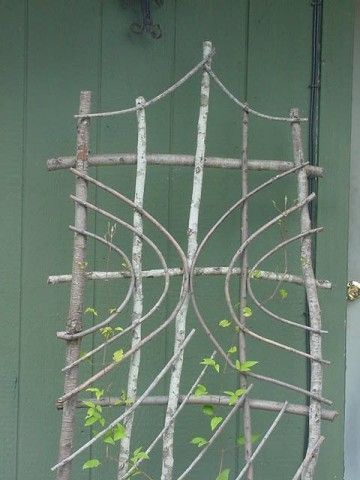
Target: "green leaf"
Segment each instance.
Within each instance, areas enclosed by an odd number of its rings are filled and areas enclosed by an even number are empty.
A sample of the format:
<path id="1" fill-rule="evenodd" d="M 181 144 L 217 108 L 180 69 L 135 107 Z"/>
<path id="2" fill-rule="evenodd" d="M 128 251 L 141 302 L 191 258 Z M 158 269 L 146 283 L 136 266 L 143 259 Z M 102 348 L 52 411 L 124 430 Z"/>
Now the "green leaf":
<path id="1" fill-rule="evenodd" d="M 216 362 L 215 361 L 214 359 L 210 358 L 205 358 L 199 363 L 203 365 L 212 366 L 219 374 L 220 369 L 220 365 Z"/>
<path id="2" fill-rule="evenodd" d="M 252 316 L 253 313 L 251 308 L 247 306 L 243 308 L 243 313 L 244 317 L 248 318 Z"/>
<path id="3" fill-rule="evenodd" d="M 82 403 L 86 406 L 90 408 L 95 408 L 95 404 L 93 402 L 89 401 L 82 401 Z"/>
<path id="4" fill-rule="evenodd" d="M 92 307 L 88 307 L 86 308 L 84 313 L 87 314 L 85 313 L 89 313 L 95 316 L 98 316 L 97 310 Z"/>
<path id="5" fill-rule="evenodd" d="M 208 442 L 205 438 L 201 437 L 194 437 L 191 441 L 190 443 L 198 446 L 199 448 L 207 444 Z"/>
<path id="6" fill-rule="evenodd" d="M 94 416 L 87 418 L 84 424 L 85 427 L 90 426 L 94 424 L 98 421 L 98 420 L 99 419 Z"/>
<path id="7" fill-rule="evenodd" d="M 252 370 L 251 369 L 251 368 L 259 363 L 258 361 L 252 361 L 248 360 L 250 361 L 245 361 L 245 362 L 241 364 L 241 368 L 240 370 L 244 372 Z"/>
<path id="8" fill-rule="evenodd" d="M 218 425 L 222 422 L 223 418 L 224 417 L 218 417 L 216 416 L 212 418 L 210 424 L 212 432 L 213 431 L 215 430 Z"/>
<path id="9" fill-rule="evenodd" d="M 211 405 L 205 405 L 202 407 L 202 411 L 205 415 L 209 416 L 213 416 L 214 414 L 214 407 Z"/>
<path id="10" fill-rule="evenodd" d="M 227 353 L 230 354 L 236 353 L 237 351 L 237 347 L 235 346 L 233 346 L 229 348 Z"/>
<path id="11" fill-rule="evenodd" d="M 194 394 L 196 397 L 200 397 L 207 394 L 207 389 L 204 385 L 200 384 L 198 384 L 194 392 Z"/>
<path id="12" fill-rule="evenodd" d="M 149 459 L 149 455 L 146 452 L 142 451 L 142 447 L 139 447 L 134 451 L 132 456 L 130 460 L 133 464 L 137 463 L 138 461 L 143 460 Z"/>
<path id="13" fill-rule="evenodd" d="M 84 463 L 82 468 L 83 470 L 88 469 L 96 468 L 100 465 L 101 465 L 100 461 L 97 459 L 91 459 Z"/>
<path id="14" fill-rule="evenodd" d="M 246 372 L 251 371 L 251 368 L 260 362 L 256 361 L 252 361 L 250 360 L 245 362 L 241 364 L 239 360 L 236 360 L 235 365 L 236 369 L 242 372 Z"/>
<path id="15" fill-rule="evenodd" d="M 112 431 L 108 432 L 105 436 L 104 435 L 103 442 L 107 444 L 115 445 L 115 442 L 113 438 Z"/>
<path id="16" fill-rule="evenodd" d="M 259 270 L 255 270 L 250 272 L 250 276 L 251 278 L 255 278 L 257 279 L 262 278 L 262 272 Z"/>
<path id="17" fill-rule="evenodd" d="M 112 327 L 108 326 L 105 327 L 101 328 L 100 327 L 100 332 L 102 336 L 106 339 L 108 339 L 112 337 L 113 335 L 113 331 Z"/>
<path id="18" fill-rule="evenodd" d="M 283 288 L 282 287 L 279 291 L 279 294 L 282 299 L 284 299 L 288 297 L 288 292 Z"/>
<path id="19" fill-rule="evenodd" d="M 225 328 L 229 327 L 231 324 L 231 322 L 229 320 L 225 319 L 221 320 L 218 323 L 220 327 Z"/>
<path id="20" fill-rule="evenodd" d="M 112 308 L 108 308 L 110 309 L 108 310 L 110 315 L 116 312 L 117 308 L 115 307 L 110 307 Z"/>
<path id="21" fill-rule="evenodd" d="M 235 393 L 237 396 L 238 397 L 242 396 L 246 391 L 246 389 L 242 388 L 238 389 L 235 392 Z"/>
<path id="22" fill-rule="evenodd" d="M 126 432 L 125 427 L 121 424 L 117 424 L 113 429 L 113 437 L 114 441 L 117 441 L 122 439 L 126 436 Z"/>
<path id="23" fill-rule="evenodd" d="M 217 476 L 216 480 L 228 480 L 229 478 L 230 469 L 225 469 Z"/>
<path id="24" fill-rule="evenodd" d="M 120 326 L 116 327 L 115 326 L 114 330 L 120 332 L 122 332 L 124 329 Z"/>
<path id="25" fill-rule="evenodd" d="M 94 387 L 91 387 L 86 389 L 86 391 L 93 393 L 94 393 L 98 401 L 104 394 L 104 391 L 105 390 Z"/>
<path id="26" fill-rule="evenodd" d="M 123 349 L 119 349 L 113 353 L 113 359 L 116 363 L 120 362 L 123 358 L 124 357 L 124 353 Z"/>

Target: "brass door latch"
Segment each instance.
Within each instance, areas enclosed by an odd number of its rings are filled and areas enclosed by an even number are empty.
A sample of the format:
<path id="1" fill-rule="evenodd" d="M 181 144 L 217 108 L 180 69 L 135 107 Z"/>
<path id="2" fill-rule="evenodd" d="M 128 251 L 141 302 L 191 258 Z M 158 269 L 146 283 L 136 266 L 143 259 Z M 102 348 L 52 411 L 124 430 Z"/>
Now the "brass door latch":
<path id="1" fill-rule="evenodd" d="M 349 281 L 347 284 L 347 299 L 351 301 L 353 301 L 360 297 L 360 282 L 354 281 Z"/>

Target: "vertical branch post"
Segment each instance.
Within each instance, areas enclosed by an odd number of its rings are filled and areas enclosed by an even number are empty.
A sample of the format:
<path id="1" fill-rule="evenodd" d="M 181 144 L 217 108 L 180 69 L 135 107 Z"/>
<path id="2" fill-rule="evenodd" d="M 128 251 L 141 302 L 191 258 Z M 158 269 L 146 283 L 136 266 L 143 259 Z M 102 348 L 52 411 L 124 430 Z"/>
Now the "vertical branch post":
<path id="1" fill-rule="evenodd" d="M 201 199 L 203 178 L 204 160 L 205 160 L 207 121 L 209 105 L 210 83 L 210 77 L 206 68 L 211 66 L 211 61 L 210 54 L 212 50 L 212 43 L 207 41 L 203 45 L 203 58 L 208 57 L 208 61 L 204 65 L 202 76 L 200 99 L 200 105 L 197 132 L 197 144 L 195 156 L 192 197 L 190 211 L 188 229 L 188 245 L 187 258 L 189 267 L 190 267 L 195 255 L 197 247 L 197 240 L 199 213 Z M 178 404 L 180 384 L 183 361 L 183 353 L 181 353 L 174 366 L 170 382 L 169 393 L 169 397 L 165 420 L 165 424 L 169 424 L 175 413 Z M 163 437 L 163 456 L 161 480 L 171 480 L 172 476 L 174 460 L 173 451 L 174 429 L 174 422 L 172 422 Z M 176 318 L 174 351 L 177 351 L 184 340 L 186 331 L 186 319 L 189 302 L 189 296 L 188 294 Z"/>
<path id="2" fill-rule="evenodd" d="M 248 131 L 249 113 L 245 108 L 243 114 L 242 152 L 242 198 L 248 194 Z M 248 256 L 247 255 L 247 249 L 244 249 L 242 257 L 240 285 L 240 309 L 239 318 L 241 325 L 246 326 L 246 318 L 244 314 L 244 308 L 246 307 L 247 299 Z M 245 461 L 249 463 L 252 455 L 252 434 L 250 404 L 247 397 L 244 402 L 243 417 L 243 423 L 245 443 Z M 242 208 L 241 227 L 241 242 L 242 244 L 248 239 L 248 201 L 245 200 Z M 246 362 L 246 337 L 244 332 L 240 329 L 238 338 L 239 344 L 239 355 L 240 363 Z M 240 375 L 240 387 L 246 389 L 247 387 L 247 380 L 245 375 Z M 247 480 L 253 480 L 253 467 L 251 463 L 247 470 Z"/>
<path id="3" fill-rule="evenodd" d="M 67 324 L 67 333 L 73 334 L 82 331 L 83 302 L 86 274 L 86 237 L 80 233 L 74 232 L 73 260 L 69 310 Z M 77 126 L 76 168 L 81 172 L 86 174 L 87 170 L 89 147 L 89 130 L 90 120 L 86 115 L 90 113 L 91 101 L 91 91 L 82 91 L 80 97 L 79 118 Z M 78 397 L 74 396 L 64 403 L 59 448 L 59 462 L 72 454 L 75 425 L 75 414 Z M 81 339 L 67 341 L 66 366 L 79 359 Z M 81 231 L 86 230 L 87 216 L 86 208 L 79 203 L 75 203 L 75 227 Z M 78 377 L 78 365 L 65 372 L 64 389 L 64 394 L 76 388 Z M 76 176 L 76 196 L 85 202 L 87 199 L 87 181 Z M 71 462 L 58 469 L 57 480 L 70 480 Z"/>
<path id="4" fill-rule="evenodd" d="M 318 332 L 311 331 L 309 334 L 310 342 L 310 354 L 314 357 L 319 359 L 322 355 L 321 320 L 321 313 L 318 299 L 316 282 L 312 264 L 312 243 L 311 238 L 307 236 L 301 240 L 301 261 L 307 300 L 309 314 L 310 326 Z M 321 405 L 319 401 L 311 397 L 309 409 L 309 421 L 308 454 L 314 450 L 314 446 L 318 443 L 321 435 Z M 304 159 L 298 109 L 291 109 L 291 117 L 293 118 L 292 127 L 293 152 L 295 165 L 300 165 L 304 163 Z M 311 392 L 321 397 L 322 391 L 322 377 L 323 375 L 321 362 L 311 360 Z M 302 168 L 297 174 L 298 182 L 298 196 L 300 202 L 308 196 L 308 180 L 305 172 Z M 318 448 L 313 455 L 306 469 L 304 469 L 301 476 L 302 480 L 312 480 L 314 477 L 314 472 L 318 456 Z M 307 204 L 302 207 L 301 214 L 301 233 L 305 232 L 311 229 L 311 220 Z"/>
<path id="5" fill-rule="evenodd" d="M 137 153 L 137 165 L 134 203 L 139 207 L 143 207 L 146 173 L 146 125 L 145 108 L 140 108 L 137 112 L 138 130 Z M 141 318 L 143 311 L 142 267 L 142 240 L 138 235 L 134 235 L 132 254 L 132 261 L 135 280 L 132 322 L 134 324 L 138 323 Z M 118 465 L 118 479 L 122 478 L 126 473 L 128 469 L 133 421 L 135 412 L 132 412 L 126 419 L 124 423 L 126 431 L 126 436 L 121 442 Z M 141 355 L 141 349 L 138 349 L 132 356 L 130 362 L 128 379 L 127 398 L 134 401 L 137 395 L 138 379 L 140 367 Z M 136 348 L 141 341 L 141 323 L 134 328 L 132 340 L 131 348 Z M 135 210 L 133 220 L 134 227 L 139 233 L 143 233 L 143 222 L 142 215 Z M 144 105 L 145 101 L 143 97 L 136 98 L 136 106 L 140 107 Z"/>

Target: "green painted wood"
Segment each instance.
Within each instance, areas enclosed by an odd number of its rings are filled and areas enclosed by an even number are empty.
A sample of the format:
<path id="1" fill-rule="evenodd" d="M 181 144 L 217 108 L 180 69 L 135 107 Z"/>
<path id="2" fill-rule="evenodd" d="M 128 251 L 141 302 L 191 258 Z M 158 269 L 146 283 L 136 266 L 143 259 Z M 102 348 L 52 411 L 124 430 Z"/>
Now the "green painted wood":
<path id="1" fill-rule="evenodd" d="M 331 397 L 340 413 L 335 425 L 325 426 L 324 432 L 327 437 L 319 464 L 320 478 L 344 479 L 343 460 L 344 395 L 346 301 L 345 294 L 347 278 L 347 249 L 349 181 L 351 116 L 352 55 L 353 45 L 354 2 L 350 0 L 340 4 L 335 1 L 325 2 L 324 19 L 324 46 L 323 55 L 320 130 L 320 162 L 327 172 L 325 179 L 319 183 L 319 224 L 326 225 L 326 231 L 320 236 L 318 245 L 317 268 L 319 276 L 324 275 L 335 284 L 330 299 L 326 299 L 321 295 L 325 327 L 334 333 L 328 335 L 325 347 L 326 356 L 333 362 L 331 369 L 325 376 L 326 393 Z M 337 455 L 332 454 L 336 451 Z"/>
<path id="2" fill-rule="evenodd" d="M 254 108 L 272 115 L 288 116 L 290 107 L 298 106 L 303 116 L 307 115 L 309 96 L 308 86 L 310 77 L 311 25 L 312 8 L 308 2 L 270 1 L 251 2 L 249 16 L 249 55 L 247 75 L 248 101 Z M 281 423 L 256 464 L 255 473 L 261 478 L 287 478 L 294 474 L 302 459 L 306 420 L 302 418 L 286 418 Z M 292 160 L 291 128 L 288 124 L 281 122 L 269 122 L 252 116 L 249 123 L 250 139 L 250 157 L 256 158 Z M 306 388 L 306 360 L 286 352 L 277 352 L 273 347 L 264 346 L 254 341 L 250 343 L 252 356 L 261 361 L 261 370 L 264 374 L 276 376 L 283 380 Z M 252 203 L 250 212 L 253 216 L 252 228 L 256 228 L 265 218 L 271 218 L 278 213 L 274 207 L 273 201 L 280 210 L 284 209 L 285 202 L 292 203 L 297 193 L 296 178 L 289 178 L 267 189 Z M 269 337 L 302 350 L 306 350 L 305 335 L 301 330 L 279 324 L 261 315 L 255 329 Z M 286 300 L 280 301 L 278 294 L 268 307 L 299 323 L 304 323 L 305 298 L 303 288 L 287 288 L 288 296 Z M 256 385 L 256 394 L 263 398 L 275 398 L 279 401 L 289 400 L 299 403 L 307 402 L 305 396 L 262 383 Z M 250 249 L 254 259 L 258 258 L 269 246 L 281 241 L 282 230 L 277 226 Z M 301 274 L 301 265 L 299 257 L 299 241 L 287 247 L 290 270 Z M 273 413 L 254 412 L 254 423 L 257 431 L 264 432 L 274 417 Z M 295 213 L 282 226 L 293 236 L 299 231 L 299 214 Z M 280 254 L 272 259 L 271 267 L 275 270 L 284 271 L 284 257 Z M 266 286 L 266 290 L 256 289 L 262 299 L 268 298 L 274 286 Z M 254 184 L 269 176 L 253 173 L 251 177 Z M 306 146 L 307 131 L 305 127 L 303 140 Z M 256 213 L 262 211 L 261 216 Z"/>
<path id="3" fill-rule="evenodd" d="M 72 235 L 66 227 L 73 222 L 73 207 L 68 196 L 73 190 L 73 180 L 67 171 L 51 178 L 45 168 L 45 159 L 55 154 L 74 151 L 76 130 L 72 115 L 78 110 L 79 92 L 82 88 L 97 91 L 99 47 L 99 4 L 97 0 L 72 3 L 63 2 L 57 3 L 33 0 L 28 3 L 28 66 L 27 89 L 28 98 L 26 115 L 27 131 L 24 147 L 25 152 L 24 183 L 23 190 L 24 200 L 22 256 L 22 317 L 19 426 L 18 478 L 48 478 L 50 468 L 57 456 L 60 416 L 54 407 L 55 400 L 63 388 L 63 379 L 60 369 L 64 361 L 64 345 L 55 338 L 56 331 L 63 328 L 67 316 L 68 288 L 58 290 L 48 287 L 46 283 L 48 273 L 71 270 Z M 73 466 L 78 478 L 89 478 L 88 472 L 83 474 L 78 462 Z M 89 437 L 85 431 L 78 440 L 83 441 Z"/>
<path id="4" fill-rule="evenodd" d="M 2 226 L 0 233 L 0 274 L 1 278 L 0 295 L 0 303 L 2 313 L 0 347 L 2 361 L 0 363 L 0 404 L 4 413 L 1 423 L 2 434 L 4 439 L 0 451 L 0 478 L 16 478 L 19 380 L 20 289 L 21 263 L 21 243 L 23 154 L 22 147 L 24 131 L 24 103 L 26 76 L 25 72 L 26 52 L 24 48 L 26 35 L 26 15 L 25 2 L 18 2 L 2 1 L 0 5 L 3 24 L 0 33 L 0 56 L 2 60 L 2 66 L 0 78 L 0 88 L 2 93 L 0 101 L 0 141 L 2 174 L 0 180 L 1 197 L 0 206 L 0 215 Z M 11 243 L 12 249 L 4 248 Z"/>
<path id="5" fill-rule="evenodd" d="M 2 36 L 10 41 L 12 48 L 1 52 L 2 63 L 11 65 L 2 80 L 9 95 L 2 100 L 9 114 L 0 148 L 6 170 L 1 191 L 5 194 L 1 205 L 16 240 L 9 252 L 2 251 L 1 269 L 8 274 L 2 295 L 7 299 L 3 312 L 8 312 L 11 341 L 1 350 L 10 365 L 0 372 L 7 388 L 1 398 L 9 412 L 5 425 L 9 440 L 0 450 L 5 478 L 45 479 L 56 456 L 60 416 L 52 405 L 62 389 L 61 369 L 65 347 L 55 339 L 55 331 L 63 328 L 67 312 L 68 287 L 46 287 L 46 275 L 70 270 L 72 235 L 66 230 L 73 217 L 73 206 L 67 199 L 74 186 L 69 172 L 46 173 L 45 158 L 74 152 L 75 132 L 72 115 L 77 109 L 79 91 L 86 88 L 94 91 L 94 110 L 130 106 L 139 94 L 149 98 L 161 91 L 199 60 L 202 40 L 212 39 L 217 51 L 213 66 L 232 90 L 260 110 L 285 115 L 290 106 L 298 106 L 306 113 L 310 73 L 311 7 L 307 2 L 235 1 L 222 10 L 214 0 L 170 1 L 154 12 L 154 18 L 162 25 L 163 35 L 159 41 L 129 33 L 129 24 L 139 18 L 135 4 L 126 9 L 117 1 L 82 0 L 77 3 L 30 0 L 26 22 L 23 8 L 4 10 Z M 325 234 L 319 239 L 318 276 L 329 277 L 338 285 L 333 294 L 322 294 L 326 324 L 335 329 L 327 339 L 326 356 L 336 362 L 331 375 L 327 374 L 327 395 L 336 398 L 339 409 L 343 401 L 343 324 L 335 319 L 344 317 L 343 287 L 346 276 L 346 209 L 348 176 L 339 172 L 340 161 L 348 166 L 350 103 L 352 2 L 347 0 L 347 10 L 330 0 L 325 5 L 321 151 L 321 164 L 331 171 L 320 186 L 320 223 L 328 226 L 328 232 L 335 232 L 335 222 L 342 223 L 337 235 Z M 147 110 L 149 151 L 194 153 L 200 83 L 199 74 L 173 96 Z M 191 169 L 149 167 L 144 205 L 186 246 L 186 229 L 192 178 Z M 304 445 L 305 419 L 286 417 L 256 464 L 258 478 L 288 478 L 296 469 Z M 241 114 L 213 84 L 210 101 L 208 154 L 238 156 L 241 148 Z M 240 197 L 240 172 L 206 171 L 200 233 L 201 238 L 226 208 Z M 135 151 L 136 142 L 136 115 L 92 121 L 92 150 L 98 152 Z M 250 158 L 288 159 L 291 154 L 289 126 L 270 125 L 254 118 L 250 123 Z M 275 370 L 281 379 L 306 384 L 306 362 L 251 341 L 248 355 L 261 362 L 261 371 L 271 374 Z M 178 420 L 176 442 L 179 474 L 197 452 L 188 442 L 194 434 L 209 435 L 208 422 L 197 407 L 189 407 Z M 221 448 L 227 448 L 223 463 L 233 474 L 242 464 L 242 451 L 233 449 L 234 436 L 241 434 L 241 414 L 193 476 L 214 479 L 219 468 Z M 235 214 L 211 242 L 199 261 L 204 264 L 228 263 L 240 237 L 239 214 Z M 342 419 L 325 430 L 330 435 L 317 472 L 319 480 L 342 478 L 342 450 Z M 199 279 L 196 283 L 202 309 L 212 325 L 228 315 L 222 292 L 222 279 Z M 251 204 L 252 230 L 276 213 L 272 201 L 282 207 L 285 194 L 292 201 L 295 182 L 284 181 Z M 173 330 L 145 348 L 139 388 L 143 389 L 172 352 Z M 142 408 L 136 416 L 134 447 L 147 445 L 162 425 L 164 408 Z M 212 350 L 191 312 L 188 325 L 197 325 L 196 337 L 188 350 L 182 387 L 184 391 L 197 374 L 199 361 Z M 95 286 L 89 283 L 86 304 L 97 308 L 101 316 L 123 296 L 123 282 Z M 303 349 L 303 334 L 271 324 L 254 309 L 255 330 Z M 134 189 L 134 167 L 107 168 L 92 173 L 132 197 Z M 303 321 L 304 299 L 300 289 L 293 287 L 285 304 L 278 299 L 271 304 L 280 314 L 290 313 L 293 320 Z M 98 479 L 112 475 L 116 463 L 110 461 L 92 474 L 80 472 L 85 456 L 73 465 L 76 478 Z M 286 395 L 283 389 L 256 384 L 256 396 L 303 402 L 300 395 Z M 105 194 L 91 190 L 91 197 L 131 221 L 132 210 L 113 203 Z M 108 251 L 89 242 L 89 263 L 98 269 L 106 267 Z M 276 227 L 251 248 L 251 259 L 256 259 L 268 245 L 281 239 Z M 205 381 L 211 391 L 228 389 L 236 383 L 233 375 L 227 371 L 219 388 L 216 376 L 209 373 Z M 144 330 L 162 322 L 175 300 L 179 282 L 174 282 L 168 302 Z M 148 224 L 144 230 L 156 239 L 172 265 L 178 263 L 173 251 Z M 274 416 L 267 413 L 254 412 L 254 430 L 262 434 Z M 103 383 L 115 395 L 115 381 L 126 387 L 126 366 Z M 115 239 L 130 252 L 131 235 L 118 228 Z M 17 393 L 12 386 L 17 373 L 20 377 L 19 432 L 16 432 Z M 99 217 L 91 217 L 91 224 L 100 236 L 105 234 L 108 224 Z M 145 471 L 155 476 L 160 463 L 158 448 Z M 299 271 L 296 246 L 288 249 L 290 269 Z M 83 413 L 79 415 L 77 444 L 89 437 L 89 432 L 81 426 Z M 148 281 L 145 288 L 150 297 L 160 292 L 161 283 Z M 265 267 L 282 268 L 283 256 L 276 256 Z M 98 370 L 103 361 L 101 354 L 83 374 Z M 22 131 L 24 106 L 27 129 L 23 144 L 17 140 Z M 264 298 L 271 294 L 272 286 L 258 286 L 259 295 Z M 334 177 L 341 187 L 341 195 L 333 202 Z M 268 177 L 264 174 L 251 173 L 252 185 Z M 296 217 L 287 221 L 290 234 L 298 229 Z M 162 395 L 167 391 L 168 377 L 155 392 Z M 238 285 L 234 279 L 232 287 L 233 299 L 238 300 Z M 150 253 L 145 263 L 150 267 L 158 264 Z M 24 180 L 22 185 L 22 147 L 25 151 Z M 24 30 L 28 29 L 27 51 L 23 49 Z M 127 323 L 130 313 L 129 308 L 118 321 Z M 335 265 L 328 262 L 328 252 L 339 260 Z M 89 453 L 104 456 L 103 447 Z M 9 218 L 8 205 L 13 205 L 15 215 Z M 23 195 L 23 229 L 21 225 L 21 195 Z M 335 98 L 338 108 L 336 118 L 332 112 Z M 39 349 L 39 334 L 44 340 L 44 349 Z M 24 54 L 28 68 L 24 83 Z M 107 414 L 111 419 L 118 410 L 113 408 Z M 17 457 L 10 454 L 19 444 Z M 20 368 L 18 363 L 20 325 Z M 21 36 L 13 25 L 19 23 Z M 24 86 L 28 95 L 23 103 Z"/>

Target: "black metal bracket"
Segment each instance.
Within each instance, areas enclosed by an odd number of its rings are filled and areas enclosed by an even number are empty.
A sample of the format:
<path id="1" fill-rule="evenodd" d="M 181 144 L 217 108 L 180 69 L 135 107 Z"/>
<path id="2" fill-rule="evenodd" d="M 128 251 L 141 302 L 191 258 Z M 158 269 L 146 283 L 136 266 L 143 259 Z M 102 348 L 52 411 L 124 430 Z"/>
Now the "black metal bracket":
<path id="1" fill-rule="evenodd" d="M 162 34 L 161 28 L 159 24 L 155 24 L 152 17 L 151 10 L 151 0 L 140 0 L 141 16 L 142 16 L 141 23 L 133 23 L 130 27 L 132 32 L 137 34 L 148 33 L 155 39 L 161 38 Z M 163 0 L 153 0 L 157 6 L 163 6 Z"/>

